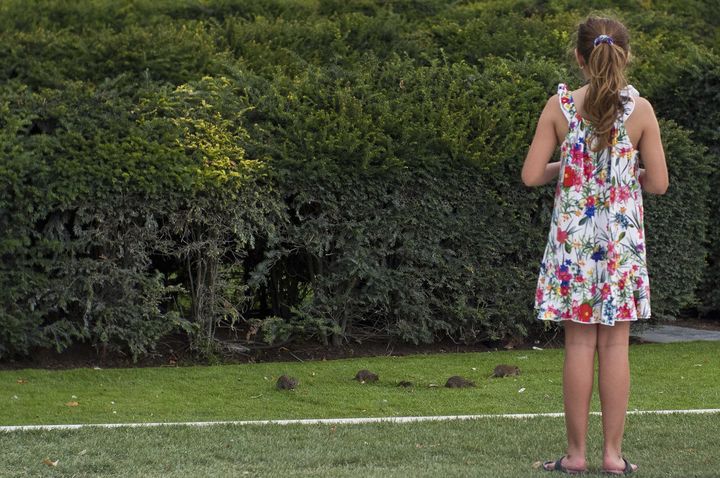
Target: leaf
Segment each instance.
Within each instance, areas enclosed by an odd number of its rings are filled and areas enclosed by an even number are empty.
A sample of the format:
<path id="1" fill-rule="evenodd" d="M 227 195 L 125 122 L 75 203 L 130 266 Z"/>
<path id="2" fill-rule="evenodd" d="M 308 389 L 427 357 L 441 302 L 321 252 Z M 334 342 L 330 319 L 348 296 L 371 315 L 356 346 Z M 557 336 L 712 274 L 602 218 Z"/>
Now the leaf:
<path id="1" fill-rule="evenodd" d="M 60 460 L 57 460 L 53 461 L 48 458 L 46 458 L 41 462 L 44 464 L 51 467 L 55 467 L 58 465 L 59 461 Z"/>
<path id="2" fill-rule="evenodd" d="M 565 250 L 568 254 L 572 252 L 572 247 L 570 243 L 568 242 L 566 242 L 564 246 Z"/>
<path id="3" fill-rule="evenodd" d="M 20 384 L 25 384 L 29 382 L 25 379 L 21 378 L 19 379 L 17 379 L 17 383 Z"/>
<path id="4" fill-rule="evenodd" d="M 581 226 L 585 224 L 589 219 L 589 217 L 585 216 L 587 217 L 583 217 L 579 222 L 580 227 Z"/>
<path id="5" fill-rule="evenodd" d="M 625 237 L 626 233 L 624 230 L 623 232 L 621 232 L 618 238 L 618 241 L 620 241 Z"/>

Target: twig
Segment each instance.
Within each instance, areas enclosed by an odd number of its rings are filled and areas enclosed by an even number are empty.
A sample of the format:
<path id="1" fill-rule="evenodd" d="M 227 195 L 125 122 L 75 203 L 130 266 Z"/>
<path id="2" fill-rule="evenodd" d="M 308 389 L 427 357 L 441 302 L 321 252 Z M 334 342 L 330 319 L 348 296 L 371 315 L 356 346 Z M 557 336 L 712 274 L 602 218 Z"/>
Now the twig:
<path id="1" fill-rule="evenodd" d="M 284 350 L 286 351 L 300 362 L 303 363 L 304 363 L 304 361 L 298 357 L 287 348 L 285 347 L 280 347 L 279 351 L 280 350 Z"/>
<path id="2" fill-rule="evenodd" d="M 543 347 L 545 348 L 546 347 L 552 342 L 554 342 L 559 332 L 560 328 L 558 326 L 555 331 L 552 337 L 548 339 L 545 343 Z"/>

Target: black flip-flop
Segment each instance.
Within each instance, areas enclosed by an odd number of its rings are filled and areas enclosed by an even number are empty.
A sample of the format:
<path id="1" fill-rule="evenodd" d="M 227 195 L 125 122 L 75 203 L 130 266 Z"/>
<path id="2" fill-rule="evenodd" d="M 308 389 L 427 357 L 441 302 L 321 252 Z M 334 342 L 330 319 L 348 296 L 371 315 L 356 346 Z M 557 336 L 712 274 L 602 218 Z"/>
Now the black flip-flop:
<path id="1" fill-rule="evenodd" d="M 628 460 L 623 457 L 623 461 L 626 467 L 622 470 L 609 470 L 603 469 L 601 472 L 606 475 L 623 476 L 635 473 L 639 468 L 633 469 L 631 464 Z"/>
<path id="2" fill-rule="evenodd" d="M 579 475 L 584 474 L 588 471 L 585 469 L 571 469 L 566 467 L 562 465 L 562 460 L 567 456 L 561 456 L 556 462 L 548 461 L 544 462 L 542 466 L 544 471 L 553 472 L 555 471 L 571 475 Z M 549 469 L 548 470 L 547 466 L 553 464 L 553 468 Z"/>

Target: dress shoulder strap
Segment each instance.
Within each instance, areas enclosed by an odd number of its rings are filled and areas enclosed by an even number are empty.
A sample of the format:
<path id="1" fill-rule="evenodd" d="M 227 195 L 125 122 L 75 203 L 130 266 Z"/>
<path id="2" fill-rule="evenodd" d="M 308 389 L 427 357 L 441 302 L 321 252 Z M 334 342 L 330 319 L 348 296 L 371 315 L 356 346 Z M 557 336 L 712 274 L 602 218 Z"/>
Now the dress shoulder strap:
<path id="1" fill-rule="evenodd" d="M 566 118 L 570 124 L 574 122 L 577 118 L 577 112 L 575 104 L 571 94 L 568 89 L 567 85 L 563 83 L 559 83 L 557 91 L 561 109 Z"/>
<path id="2" fill-rule="evenodd" d="M 620 95 L 624 105 L 624 111 L 622 119 L 624 123 L 633 112 L 635 107 L 634 97 L 639 97 L 640 95 L 637 89 L 635 89 L 632 85 L 628 85 L 620 91 Z"/>

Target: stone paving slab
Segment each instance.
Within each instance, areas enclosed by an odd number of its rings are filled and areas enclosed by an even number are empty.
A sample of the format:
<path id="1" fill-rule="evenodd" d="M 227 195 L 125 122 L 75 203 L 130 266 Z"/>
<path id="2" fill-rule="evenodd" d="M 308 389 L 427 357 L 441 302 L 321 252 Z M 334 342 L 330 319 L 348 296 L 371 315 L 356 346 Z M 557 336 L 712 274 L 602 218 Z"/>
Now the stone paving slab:
<path id="1" fill-rule="evenodd" d="M 644 331 L 630 334 L 641 339 L 646 342 L 665 343 L 677 342 L 700 341 L 720 341 L 720 330 L 706 330 L 670 325 L 660 325 Z"/>

